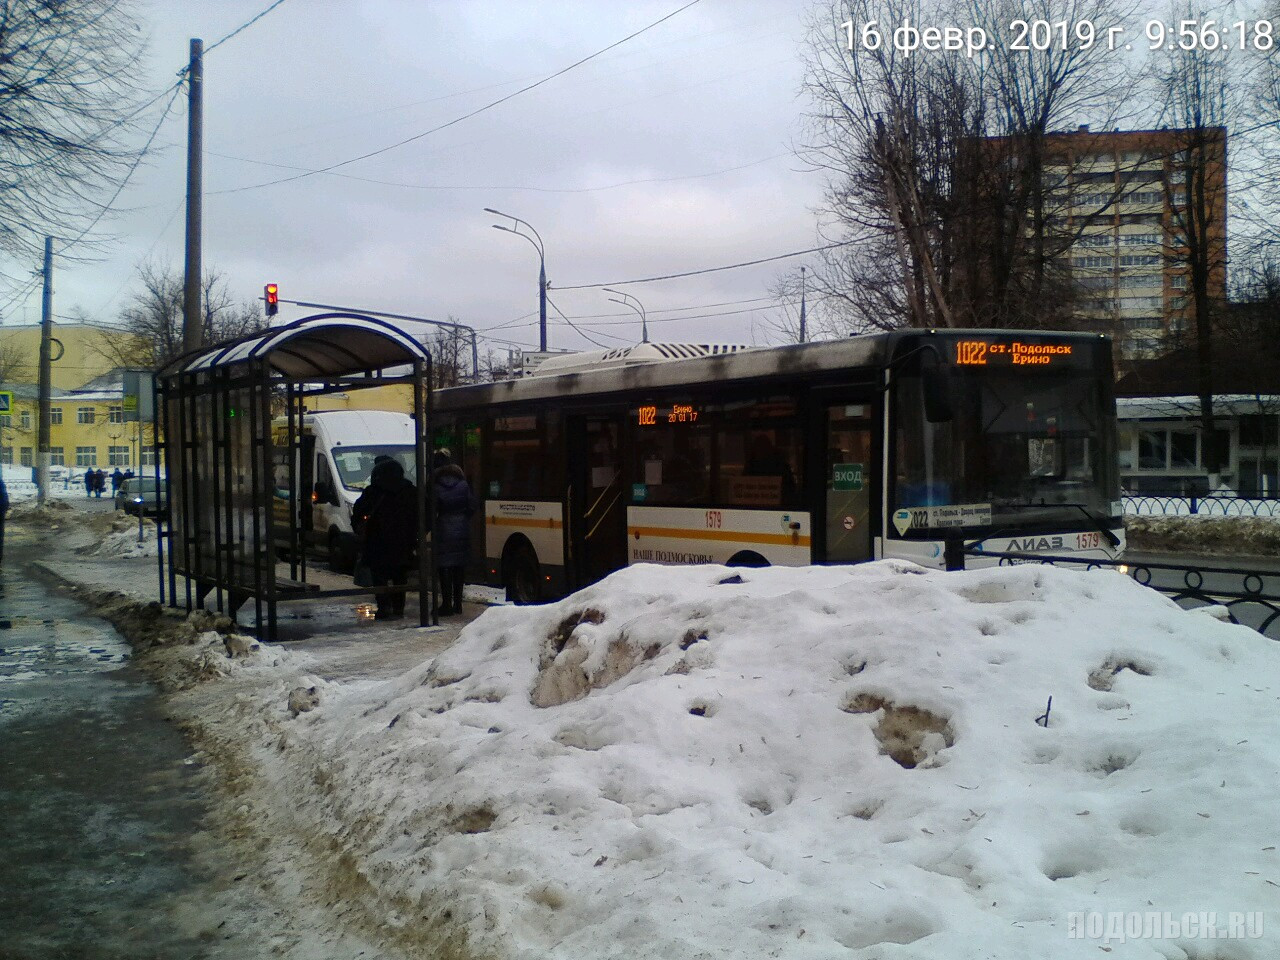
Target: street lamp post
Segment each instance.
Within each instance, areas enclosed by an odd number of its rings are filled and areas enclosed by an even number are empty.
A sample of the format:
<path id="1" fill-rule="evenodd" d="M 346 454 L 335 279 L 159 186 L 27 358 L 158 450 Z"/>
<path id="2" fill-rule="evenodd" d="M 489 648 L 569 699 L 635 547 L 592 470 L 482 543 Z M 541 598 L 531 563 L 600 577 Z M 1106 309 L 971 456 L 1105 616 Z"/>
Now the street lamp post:
<path id="1" fill-rule="evenodd" d="M 484 208 L 484 212 L 512 220 L 515 224 L 525 226 L 533 236 L 521 232 L 516 228 L 494 223 L 494 228 L 522 237 L 532 243 L 538 251 L 540 260 L 539 285 L 539 335 L 540 351 L 545 353 L 547 349 L 547 284 L 545 266 L 545 251 L 541 237 L 529 223 L 517 217 L 489 208 Z"/>
<path id="2" fill-rule="evenodd" d="M 648 343 L 647 316 L 643 306 L 637 298 L 625 292 L 605 287 L 603 292 L 616 294 L 618 296 L 609 298 L 611 302 L 615 302 L 628 307 L 634 311 L 640 316 L 642 323 L 642 343 Z"/>

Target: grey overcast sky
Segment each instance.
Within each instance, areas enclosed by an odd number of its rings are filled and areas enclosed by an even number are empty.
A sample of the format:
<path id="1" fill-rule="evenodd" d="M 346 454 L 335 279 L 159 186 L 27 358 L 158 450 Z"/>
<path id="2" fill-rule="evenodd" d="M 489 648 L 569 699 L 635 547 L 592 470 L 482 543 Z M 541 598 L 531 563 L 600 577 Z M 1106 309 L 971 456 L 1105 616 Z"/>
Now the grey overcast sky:
<path id="1" fill-rule="evenodd" d="M 284 298 L 354 305 L 443 319 L 450 315 L 494 334 L 490 346 L 537 345 L 537 255 L 530 243 L 492 229 L 488 206 L 525 218 L 543 235 L 551 286 L 623 280 L 743 261 L 813 246 L 821 182 L 790 153 L 800 134 L 803 17 L 811 0 L 704 0 L 648 32 L 559 78 L 453 127 L 327 175 L 229 193 L 369 152 L 448 121 L 594 52 L 682 6 L 683 0 L 451 0 L 290 0 L 206 57 L 204 263 L 225 272 L 237 297 L 257 298 L 265 281 L 278 281 Z M 156 150 L 120 199 L 125 212 L 109 226 L 119 240 L 97 264 L 61 264 L 55 271 L 55 309 L 61 317 L 78 307 L 91 319 L 111 322 L 131 294 L 135 265 L 148 256 L 181 267 L 186 117 L 184 94 L 161 129 Z M 151 37 L 145 70 L 152 90 L 163 89 L 185 63 L 190 36 L 211 44 L 269 6 L 268 0 L 151 0 L 142 4 Z M 770 282 L 793 261 L 632 288 L 656 321 L 664 310 L 767 297 Z M 552 291 L 552 299 L 568 316 L 619 314 L 580 322 L 603 345 L 637 341 L 640 324 L 599 290 Z M 756 313 L 653 324 L 652 340 L 743 342 L 764 338 Z M 552 312 L 552 347 L 591 347 Z M 39 321 L 39 289 L 3 317 L 5 323 Z M 749 304 L 710 307 L 710 314 L 753 307 Z M 285 306 L 281 320 L 307 312 Z"/>

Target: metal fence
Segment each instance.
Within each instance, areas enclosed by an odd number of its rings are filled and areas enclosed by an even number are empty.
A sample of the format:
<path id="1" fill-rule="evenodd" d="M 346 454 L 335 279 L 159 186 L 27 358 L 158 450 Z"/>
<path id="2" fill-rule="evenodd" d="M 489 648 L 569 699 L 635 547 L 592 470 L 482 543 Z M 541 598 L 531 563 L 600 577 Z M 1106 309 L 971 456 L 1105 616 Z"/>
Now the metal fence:
<path id="1" fill-rule="evenodd" d="M 1123 498 L 1125 514 L 1137 516 L 1199 516 L 1280 518 L 1280 498 L 1250 498 L 1221 495 L 1194 496 L 1142 494 L 1138 495 L 1127 495 Z"/>
<path id="2" fill-rule="evenodd" d="M 1170 596 L 1179 605 L 1189 609 L 1209 605 L 1220 605 L 1225 609 L 1231 622 L 1248 626 L 1271 639 L 1280 640 L 1280 570 L 1268 571 L 1214 566 L 1091 560 L 1068 556 L 1054 556 L 1031 553 L 997 553 L 970 549 L 964 552 L 971 557 L 998 558 L 1000 565 L 1038 563 L 1080 569 L 1115 569 L 1126 573 L 1139 583 Z"/>

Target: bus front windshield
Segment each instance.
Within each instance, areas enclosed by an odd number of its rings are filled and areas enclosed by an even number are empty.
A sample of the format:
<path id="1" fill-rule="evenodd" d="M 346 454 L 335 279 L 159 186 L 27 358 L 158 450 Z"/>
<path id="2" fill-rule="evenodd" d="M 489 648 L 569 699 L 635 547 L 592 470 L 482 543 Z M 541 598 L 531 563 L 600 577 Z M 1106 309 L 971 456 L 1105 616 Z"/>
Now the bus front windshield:
<path id="1" fill-rule="evenodd" d="M 1087 527 L 1092 523 L 1081 510 L 1098 519 L 1110 517 L 1119 494 L 1113 415 L 1097 375 L 1084 371 L 1036 371 L 1034 378 L 1019 370 L 956 370 L 952 377 L 952 420 L 935 423 L 927 421 L 920 377 L 900 377 L 896 391 L 896 478 L 893 510 L 912 510 L 909 536 L 931 536 L 929 529 L 960 525 L 1004 529 L 1057 526 L 1065 529 Z"/>
<path id="2" fill-rule="evenodd" d="M 404 468 L 406 478 L 415 483 L 416 474 L 415 453 L 413 446 L 395 445 L 381 445 L 361 447 L 335 447 L 332 452 L 340 481 L 347 490 L 360 491 L 366 489 L 369 483 L 374 461 L 378 456 L 386 455 L 398 460 Z"/>

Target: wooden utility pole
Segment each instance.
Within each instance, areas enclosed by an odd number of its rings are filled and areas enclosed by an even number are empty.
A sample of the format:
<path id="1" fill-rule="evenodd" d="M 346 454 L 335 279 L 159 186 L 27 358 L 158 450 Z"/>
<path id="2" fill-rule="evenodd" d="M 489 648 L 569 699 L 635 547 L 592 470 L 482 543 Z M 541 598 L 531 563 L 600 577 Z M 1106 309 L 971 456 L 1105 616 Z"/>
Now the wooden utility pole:
<path id="1" fill-rule="evenodd" d="M 203 321 L 201 305 L 202 239 L 202 90 L 203 84 L 202 61 L 203 44 L 201 39 L 190 39 L 190 61 L 187 75 L 189 96 L 187 170 L 185 269 L 184 276 L 184 302 L 183 347 L 187 352 L 203 345 Z"/>
<path id="2" fill-rule="evenodd" d="M 53 263 L 53 237 L 46 237 L 44 254 L 41 334 L 39 352 L 38 387 L 38 421 L 36 475 L 38 502 L 43 505 L 48 495 L 50 465 L 51 395 L 51 352 L 53 309 L 52 267 Z"/>

